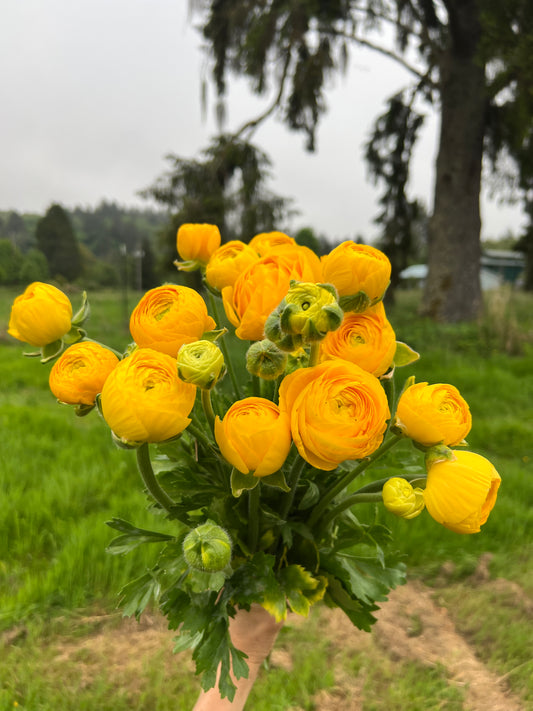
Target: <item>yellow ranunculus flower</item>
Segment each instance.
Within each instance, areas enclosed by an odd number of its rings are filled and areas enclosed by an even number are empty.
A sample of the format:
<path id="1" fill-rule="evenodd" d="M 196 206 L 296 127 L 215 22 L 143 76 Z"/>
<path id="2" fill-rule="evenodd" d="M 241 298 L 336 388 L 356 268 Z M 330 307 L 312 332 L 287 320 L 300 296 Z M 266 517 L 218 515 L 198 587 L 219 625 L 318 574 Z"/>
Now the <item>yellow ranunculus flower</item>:
<path id="1" fill-rule="evenodd" d="M 140 443 L 147 442 L 161 442 L 180 434 L 190 423 L 188 416 L 194 404 L 196 393 L 196 387 L 180 380 L 177 373 L 176 360 L 168 355 L 149 348 L 139 348 L 131 355 L 120 362 L 107 378 L 102 390 L 100 403 L 103 416 L 109 426 L 116 436 L 128 442 Z"/>
<path id="2" fill-rule="evenodd" d="M 209 390 L 214 387 L 219 380 L 224 376 L 226 369 L 224 357 L 220 349 L 215 343 L 205 340 L 201 340 L 188 344 L 184 344 L 178 352 L 177 357 L 178 374 L 181 379 L 202 389 Z"/>
<path id="3" fill-rule="evenodd" d="M 435 520 L 454 532 L 467 534 L 479 532 L 481 527 L 486 521 L 495 503 L 501 478 L 491 462 L 480 455 L 466 451 L 455 451 L 455 461 L 443 460 L 432 463 L 428 469 L 427 482 L 424 492 L 424 498 L 427 510 Z"/>
<path id="4" fill-rule="evenodd" d="M 97 396 L 101 391 L 106 380 L 109 375 L 120 361 L 112 351 L 97 343 L 83 341 L 70 346 L 55 363 L 50 371 L 49 380 L 50 389 L 56 398 L 61 402 L 73 405 L 93 405 Z"/>
<path id="5" fill-rule="evenodd" d="M 384 484 L 382 492 L 383 502 L 388 511 L 404 519 L 412 519 L 419 515 L 425 507 L 423 490 L 420 488 L 414 488 L 409 481 L 399 477 L 393 477 Z"/>
<path id="6" fill-rule="evenodd" d="M 71 329 L 72 307 L 69 299 L 62 291 L 51 285 L 40 282 L 34 282 L 25 289 L 24 293 L 16 297 L 12 306 L 8 329 L 8 333 L 15 338 L 36 347 L 43 347 L 63 337 Z"/>
<path id="7" fill-rule="evenodd" d="M 130 320 L 130 331 L 136 345 L 153 349 L 175 357 L 182 344 L 199 340 L 205 332 L 212 330 L 216 324 L 208 314 L 206 305 L 202 298 L 195 290 L 188 287 L 170 284 L 166 284 L 148 291 L 142 298 L 132 313 Z"/>
<path id="8" fill-rule="evenodd" d="M 223 304 L 228 319 L 236 328 L 236 335 L 242 340 L 261 340 L 264 335 L 264 325 L 267 318 L 285 296 L 289 288 L 291 280 L 317 282 L 321 282 L 321 267 L 319 258 L 309 249 L 305 247 L 282 246 L 275 249 L 267 256 L 260 259 L 245 270 L 238 278 L 233 286 L 225 287 L 222 291 Z"/>
<path id="9" fill-rule="evenodd" d="M 214 251 L 220 246 L 221 240 L 219 229 L 216 225 L 206 224 L 187 223 L 180 226 L 177 233 L 177 250 L 182 259 L 188 261 L 197 262 L 201 265 L 206 265 Z"/>
<path id="10" fill-rule="evenodd" d="M 229 409 L 222 420 L 217 417 L 215 421 L 215 437 L 221 452 L 225 459 L 243 474 L 253 473 L 254 477 L 263 477 L 272 474 L 280 469 L 288 455 L 291 444 L 290 428 L 288 415 L 281 412 L 276 404 L 269 400 L 257 397 L 249 397 L 234 403 Z"/>
<path id="11" fill-rule="evenodd" d="M 250 240 L 249 245 L 251 247 L 262 257 L 267 255 L 274 249 L 280 246 L 288 245 L 291 246 L 296 246 L 297 244 L 295 240 L 287 234 L 277 231 L 270 231 L 272 232 L 261 233 L 256 235 Z"/>
<path id="12" fill-rule="evenodd" d="M 248 245 L 241 241 L 233 240 L 222 245 L 212 254 L 206 269 L 205 277 L 210 286 L 220 291 L 225 287 L 232 286 L 243 271 L 248 267 L 259 259 L 257 252 Z"/>
<path id="13" fill-rule="evenodd" d="M 425 382 L 411 385 L 401 394 L 396 411 L 395 424 L 407 437 L 424 446 L 432 446 L 438 444 L 452 446 L 460 444 L 470 431 L 472 422 L 471 414 L 468 405 L 455 386 L 448 384 L 436 384 L 430 385 Z"/>
<path id="14" fill-rule="evenodd" d="M 381 444 L 386 428 L 386 422 L 390 415 L 386 394 L 377 378 L 356 365 L 336 358 L 314 367 L 299 369 L 285 377 L 281 384 L 279 393 L 280 409 L 290 415 L 292 437 L 302 457 L 314 467 L 325 470 L 332 470 L 345 460 L 361 459 L 373 453 Z"/>
<path id="15" fill-rule="evenodd" d="M 378 377 L 382 375 L 389 369 L 393 362 L 396 350 L 396 335 L 390 323 L 386 317 L 382 301 L 362 313 L 346 312 L 340 328 L 327 334 L 321 345 L 321 359 L 341 358 L 354 363 Z"/>
<path id="16" fill-rule="evenodd" d="M 369 245 L 359 244 L 352 241 L 345 241 L 332 250 L 329 254 L 322 257 L 322 261 L 324 281 L 333 284 L 336 288 L 340 297 L 352 296 L 364 291 L 371 303 L 382 298 L 389 284 L 391 272 L 391 265 L 387 256 L 379 250 Z"/>

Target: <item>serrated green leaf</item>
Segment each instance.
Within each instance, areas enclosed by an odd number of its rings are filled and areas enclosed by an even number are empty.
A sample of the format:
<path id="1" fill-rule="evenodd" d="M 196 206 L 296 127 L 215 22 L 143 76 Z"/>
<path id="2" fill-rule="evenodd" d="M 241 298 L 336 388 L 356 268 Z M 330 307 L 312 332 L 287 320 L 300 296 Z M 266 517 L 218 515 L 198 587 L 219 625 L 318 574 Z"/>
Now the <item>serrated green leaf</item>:
<path id="1" fill-rule="evenodd" d="M 114 518 L 105 524 L 116 530 L 121 531 L 125 534 L 110 541 L 106 551 L 114 555 L 126 553 L 145 543 L 163 542 L 173 540 L 174 537 L 169 535 L 138 528 L 126 521 L 118 518 Z"/>
<path id="2" fill-rule="evenodd" d="M 412 349 L 412 348 L 403 342 L 397 341 L 396 344 L 396 349 L 394 359 L 394 367 L 402 367 L 410 364 L 417 361 L 420 357 L 420 354 Z"/>
<path id="3" fill-rule="evenodd" d="M 327 576 L 327 587 L 326 602 L 330 601 L 336 606 L 343 610 L 353 624 L 359 629 L 369 632 L 376 619 L 371 613 L 379 609 L 377 605 L 373 604 L 369 605 L 351 597 L 338 579 L 333 576 Z"/>
<path id="4" fill-rule="evenodd" d="M 160 591 L 160 584 L 157 578 L 152 571 L 148 572 L 124 586 L 119 594 L 120 600 L 119 604 L 123 607 L 123 612 L 124 616 L 134 616 L 138 619 L 152 598 L 155 600 L 159 597 Z"/>
<path id="5" fill-rule="evenodd" d="M 374 558 L 365 558 L 358 556 L 337 553 L 334 555 L 328 554 L 321 556 L 321 567 L 341 581 L 346 590 L 354 597 L 365 603 L 369 604 L 386 600 L 390 589 L 405 582 L 405 566 L 398 562 L 392 567 L 384 567 Z"/>
<path id="6" fill-rule="evenodd" d="M 174 639 L 173 653 L 178 653 L 184 651 L 188 649 L 194 649 L 200 641 L 202 639 L 203 633 L 201 632 L 194 634 L 189 633 L 184 631 L 185 632 L 180 632 L 179 636 Z"/>

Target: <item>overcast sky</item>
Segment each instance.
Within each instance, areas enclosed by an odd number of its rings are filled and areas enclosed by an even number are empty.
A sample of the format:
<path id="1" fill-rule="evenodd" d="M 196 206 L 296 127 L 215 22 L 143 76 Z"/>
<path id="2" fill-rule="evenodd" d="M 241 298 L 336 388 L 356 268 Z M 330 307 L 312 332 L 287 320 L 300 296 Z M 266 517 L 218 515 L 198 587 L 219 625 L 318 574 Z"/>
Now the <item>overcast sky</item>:
<path id="1" fill-rule="evenodd" d="M 208 116 L 201 116 L 200 86 L 208 71 L 199 34 L 188 19 L 188 0 L 0 0 L 0 210 L 44 212 L 53 201 L 64 205 L 94 207 L 103 199 L 129 206 L 147 206 L 136 194 L 167 169 L 164 156 L 169 153 L 192 158 L 209 143 L 216 130 L 214 119 L 214 93 L 211 89 Z M 373 118 L 383 111 L 386 98 L 409 82 L 405 71 L 373 53 L 361 50 L 353 52 L 347 77 L 338 79 L 328 95 L 329 111 L 317 134 L 317 152 L 311 155 L 304 150 L 304 136 L 290 132 L 278 121 L 271 119 L 255 133 L 254 141 L 271 157 L 274 175 L 269 187 L 276 193 L 293 198 L 300 214 L 292 220 L 292 230 L 307 224 L 335 241 L 361 234 L 370 239 L 378 233 L 372 222 L 378 208 L 379 189 L 369 181 L 363 158 L 363 145 L 369 136 Z M 415 157 L 410 194 L 431 206 L 438 121 L 430 116 Z M 524 220 L 519 211 L 482 199 L 483 236 L 489 237 L 520 230 Z M 233 82 L 228 100 L 227 130 L 234 130 L 264 107 L 249 91 L 244 81 Z"/>

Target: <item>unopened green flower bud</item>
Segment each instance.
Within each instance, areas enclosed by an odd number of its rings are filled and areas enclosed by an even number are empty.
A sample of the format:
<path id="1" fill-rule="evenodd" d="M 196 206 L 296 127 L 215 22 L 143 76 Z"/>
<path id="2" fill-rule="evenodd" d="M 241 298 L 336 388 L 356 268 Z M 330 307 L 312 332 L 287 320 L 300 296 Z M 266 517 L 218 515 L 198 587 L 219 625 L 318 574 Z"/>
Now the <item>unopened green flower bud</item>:
<path id="1" fill-rule="evenodd" d="M 246 367 L 249 373 L 255 376 L 268 380 L 274 380 L 284 373 L 287 363 L 287 354 L 282 351 L 278 346 L 268 339 L 253 343 L 248 350 L 246 356 Z"/>
<path id="2" fill-rule="evenodd" d="M 344 314 L 338 303 L 335 288 L 331 285 L 292 281 L 287 295 L 269 318 L 267 322 L 272 334 L 265 328 L 266 334 L 279 345 L 280 338 L 284 336 L 290 336 L 302 339 L 300 344 L 296 342 L 295 346 L 322 340 L 329 331 L 336 330 L 342 322 Z M 278 329 L 281 335 L 277 334 Z"/>
<path id="3" fill-rule="evenodd" d="M 207 522 L 190 531 L 183 541 L 183 549 L 185 560 L 192 568 L 205 572 L 215 572 L 223 570 L 230 563 L 232 552 L 232 541 L 225 530 L 211 521 Z"/>
<path id="4" fill-rule="evenodd" d="M 179 377 L 186 382 L 193 384 L 202 389 L 209 390 L 225 375 L 226 369 L 223 355 L 221 351 L 215 343 L 205 340 L 200 340 L 182 346 L 178 352 L 177 358 L 178 372 Z"/>
<path id="5" fill-rule="evenodd" d="M 384 504 L 388 511 L 404 519 L 411 519 L 419 515 L 425 507 L 423 492 L 421 488 L 414 488 L 409 481 L 399 477 L 393 477 L 387 481 L 383 487 L 382 494 Z"/>

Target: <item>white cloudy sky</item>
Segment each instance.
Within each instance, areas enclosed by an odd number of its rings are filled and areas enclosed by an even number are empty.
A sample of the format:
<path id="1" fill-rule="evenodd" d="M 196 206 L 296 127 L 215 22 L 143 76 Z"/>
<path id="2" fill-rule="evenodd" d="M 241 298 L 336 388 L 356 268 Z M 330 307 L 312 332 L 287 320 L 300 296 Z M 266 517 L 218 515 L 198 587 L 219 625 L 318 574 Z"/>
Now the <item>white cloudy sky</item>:
<path id="1" fill-rule="evenodd" d="M 200 35 L 188 21 L 188 0 L 1 0 L 0 19 L 0 209 L 42 212 L 54 201 L 69 206 L 94 206 L 103 198 L 125 205 L 147 205 L 136 195 L 167 168 L 163 157 L 169 153 L 194 158 L 215 133 L 213 91 L 208 118 L 201 117 L 200 84 L 206 73 L 206 60 L 200 49 Z M 335 241 L 361 233 L 370 238 L 377 233 L 372 221 L 376 213 L 379 190 L 369 182 L 361 149 L 369 134 L 373 118 L 383 111 L 385 99 L 409 80 L 403 70 L 367 51 L 353 52 L 348 76 L 338 79 L 328 95 L 329 111 L 318 132 L 318 151 L 311 155 L 304 150 L 304 137 L 290 132 L 273 118 L 256 133 L 254 140 L 268 153 L 273 163 L 272 190 L 293 198 L 300 213 L 293 221 L 293 228 L 309 224 Z M 430 117 L 415 158 L 411 191 L 431 208 L 437 121 Z M 482 199 L 483 236 L 499 236 L 508 230 L 519 231 L 524 221 L 520 212 Z M 256 113 L 263 107 L 242 82 L 233 83 L 229 98 L 227 130 L 235 129 Z"/>

